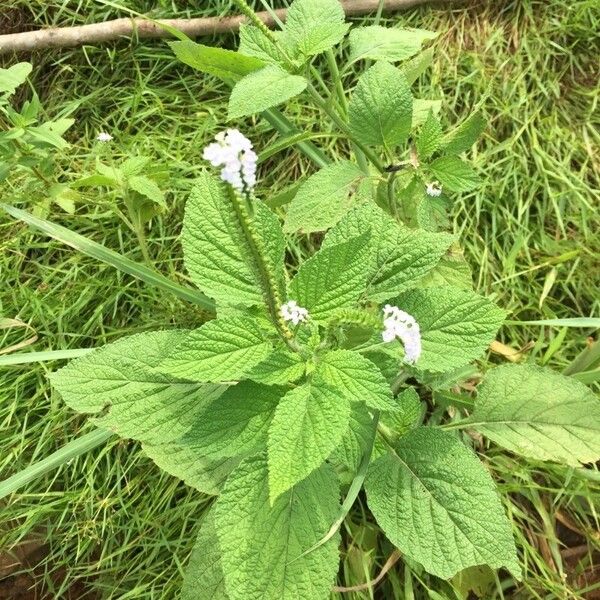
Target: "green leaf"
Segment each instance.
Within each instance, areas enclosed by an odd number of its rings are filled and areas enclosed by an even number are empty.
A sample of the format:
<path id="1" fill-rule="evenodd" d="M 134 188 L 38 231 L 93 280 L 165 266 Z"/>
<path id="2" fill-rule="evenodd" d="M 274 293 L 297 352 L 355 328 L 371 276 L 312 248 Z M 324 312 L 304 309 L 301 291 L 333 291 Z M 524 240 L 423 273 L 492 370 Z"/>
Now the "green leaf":
<path id="1" fill-rule="evenodd" d="M 207 46 L 186 40 L 169 42 L 169 46 L 179 60 L 185 64 L 197 70 L 222 79 L 237 80 L 263 67 L 265 62 L 254 57 L 248 56 L 226 49 Z"/>
<path id="2" fill-rule="evenodd" d="M 389 302 L 414 316 L 420 327 L 422 344 L 422 354 L 416 364 L 417 369 L 435 372 L 444 372 L 467 364 L 482 355 L 494 338 L 505 317 L 505 313 L 490 301 L 472 291 L 449 287 L 431 287 L 412 290 Z"/>
<path id="3" fill-rule="evenodd" d="M 274 64 L 285 65 L 286 59 L 282 51 L 256 26 L 240 23 L 240 43 L 238 52 L 244 55 L 255 57 L 268 64 Z M 274 31 L 272 34 L 281 40 L 283 32 Z"/>
<path id="4" fill-rule="evenodd" d="M 321 53 L 331 48 L 343 39 L 350 26 L 344 22 L 345 16 L 344 10 L 338 0 L 295 0 L 288 9 L 287 14 L 283 40 L 293 56 L 300 55 L 307 57 Z"/>
<path id="5" fill-rule="evenodd" d="M 364 288 L 365 273 L 363 267 L 363 261 L 369 248 L 369 234 L 365 233 L 357 237 L 352 238 L 345 242 L 322 249 L 302 264 L 290 284 L 290 297 L 297 301 L 300 306 L 308 309 L 311 318 L 317 320 L 326 320 L 333 315 L 337 309 L 355 305 Z"/>
<path id="6" fill-rule="evenodd" d="M 33 139 L 29 140 L 35 144 L 37 143 L 46 144 L 59 149 L 63 149 L 69 146 L 68 142 L 61 137 L 70 126 L 75 122 L 74 119 L 66 119 L 59 119 L 45 123 L 41 125 L 33 127 L 28 127 L 26 131 L 28 137 Z"/>
<path id="7" fill-rule="evenodd" d="M 255 319 L 243 317 L 229 317 L 210 321 L 187 335 L 181 344 L 173 347 L 166 358 L 158 366 L 160 372 L 194 381 L 213 382 L 238 380 L 244 378 L 247 372 L 267 357 L 271 350 L 271 344 L 265 338 Z"/>
<path id="8" fill-rule="evenodd" d="M 151 157 L 143 156 L 131 156 L 124 160 L 119 169 L 122 175 L 126 178 L 136 175 L 140 175 L 148 166 L 152 161 Z"/>
<path id="9" fill-rule="evenodd" d="M 405 75 L 408 83 L 411 85 L 430 67 L 433 61 L 434 49 L 430 47 L 420 53 L 404 63 L 400 68 Z M 418 105 L 421 100 L 414 99 L 413 104 L 413 122 L 419 109 Z M 439 112 L 439 109 L 434 112 Z"/>
<path id="10" fill-rule="evenodd" d="M 341 440 L 339 445 L 335 448 L 330 458 L 335 463 L 339 463 L 353 475 L 357 472 L 362 461 L 364 454 L 371 444 L 373 431 L 373 421 L 365 405 L 361 404 L 353 404 L 348 427 Z"/>
<path id="11" fill-rule="evenodd" d="M 195 417 L 202 409 L 204 405 L 223 392 L 223 386 L 206 385 L 174 378 L 157 372 L 155 368 L 175 346 L 185 340 L 189 332 L 180 330 L 136 334 L 112 343 L 72 361 L 65 367 L 51 374 L 50 379 L 69 407 L 80 412 L 94 414 L 93 421 L 98 425 L 112 430 L 122 436 L 144 441 L 167 442 L 178 438 L 189 430 Z"/>
<path id="12" fill-rule="evenodd" d="M 335 244 L 341 243 L 353 238 L 368 227 L 372 228 L 368 259 L 366 287 L 363 297 L 378 301 L 384 301 L 404 290 L 416 285 L 418 280 L 434 268 L 455 238 L 449 234 L 425 232 L 398 225 L 391 217 L 373 203 L 369 203 L 355 208 L 346 215 L 335 228 L 328 233 L 323 243 L 323 251 Z"/>
<path id="13" fill-rule="evenodd" d="M 302 92 L 306 87 L 308 82 L 304 77 L 290 74 L 277 65 L 269 65 L 248 75 L 236 83 L 230 95 L 228 113 L 230 119 L 251 115 L 280 104 Z"/>
<path id="14" fill-rule="evenodd" d="M 416 99 L 416 97 L 413 101 L 412 126 L 413 128 L 417 127 L 425 122 L 430 112 L 433 112 L 435 116 L 441 111 L 441 100 L 430 100 Z"/>
<path id="15" fill-rule="evenodd" d="M 394 410 L 398 408 L 393 399 L 390 387 L 379 369 L 368 359 L 355 352 L 348 350 L 335 350 L 324 355 L 316 367 L 316 374 L 326 383 L 335 388 L 337 392 L 344 395 L 349 402 L 363 402 L 370 407 L 383 410 Z"/>
<path id="16" fill-rule="evenodd" d="M 589 388 L 577 381 L 548 369 L 529 365 L 505 365 L 490 370 L 479 387 L 474 411 L 469 420 L 471 426 L 501 446 L 513 452 L 535 459 L 561 462 L 576 467 L 583 463 L 591 463 L 600 459 L 600 401 Z"/>
<path id="17" fill-rule="evenodd" d="M 364 59 L 380 60 L 395 62 L 407 59 L 419 52 L 424 42 L 435 38 L 439 34 L 421 29 L 396 29 L 380 26 L 354 27 L 349 35 L 350 51 L 349 61 L 353 62 Z"/>
<path id="18" fill-rule="evenodd" d="M 204 518 L 186 569 L 181 594 L 181 600 L 229 600 L 225 588 L 225 581 L 221 561 L 221 554 L 214 519 L 214 509 L 211 508 Z"/>
<path id="19" fill-rule="evenodd" d="M 434 177 L 446 188 L 452 191 L 459 192 L 464 192 L 472 190 L 480 185 L 480 178 L 474 169 L 467 163 L 455 156 L 443 156 L 434 160 L 429 166 Z"/>
<path id="20" fill-rule="evenodd" d="M 32 65 L 27 62 L 21 62 L 5 69 L 0 67 L 0 94 L 5 93 L 9 95 L 15 92 L 16 89 L 25 82 L 32 70 Z"/>
<path id="21" fill-rule="evenodd" d="M 382 424 L 391 429 L 393 433 L 392 437 L 393 441 L 404 435 L 410 430 L 420 424 L 424 413 L 424 407 L 415 389 L 411 387 L 406 389 L 396 397 L 397 406 L 395 411 L 386 413 L 382 415 L 381 420 Z"/>
<path id="22" fill-rule="evenodd" d="M 371 67 L 361 76 L 353 93 L 349 106 L 349 125 L 352 132 L 363 143 L 391 148 L 405 141 L 410 134 L 413 109 L 413 101 L 410 88 L 403 73 L 395 67 L 388 63 L 379 61 Z"/>
<path id="23" fill-rule="evenodd" d="M 143 449 L 149 458 L 154 461 L 156 465 L 169 474 L 183 481 L 187 485 L 205 494 L 218 496 L 225 481 L 231 472 L 240 462 L 240 457 L 206 457 L 200 456 L 194 447 L 178 440 L 168 443 L 143 443 Z"/>
<path id="24" fill-rule="evenodd" d="M 257 365 L 247 373 L 247 377 L 252 380 L 270 385 L 281 385 L 298 380 L 304 375 L 305 369 L 305 364 L 301 357 L 298 353 L 291 352 L 284 347 L 278 347 L 263 361 Z"/>
<path id="25" fill-rule="evenodd" d="M 462 288 L 472 290 L 473 286 L 471 269 L 469 265 L 462 254 L 453 254 L 442 257 L 438 264 L 421 279 L 420 285 L 428 287 L 435 287 L 448 285 Z"/>
<path id="26" fill-rule="evenodd" d="M 311 553 L 300 556 L 323 537 L 336 517 L 339 509 L 339 488 L 334 474 L 329 466 L 325 465 L 281 496 L 270 507 L 267 480 L 267 460 L 263 454 L 243 460 L 239 466 L 230 476 L 215 506 L 215 523 L 221 550 L 221 561 L 230 600 L 294 600 L 327 598 L 338 569 L 338 553 L 339 535 L 334 535 L 332 539 Z"/>
<path id="27" fill-rule="evenodd" d="M 442 130 L 440 122 L 435 116 L 431 110 L 417 138 L 416 145 L 417 153 L 421 159 L 428 159 L 439 147 L 442 140 Z"/>
<path id="28" fill-rule="evenodd" d="M 409 432 L 395 444 L 395 453 L 382 456 L 371 465 L 365 484 L 368 505 L 387 536 L 406 557 L 421 563 L 428 572 L 445 579 L 470 566 L 486 564 L 494 568 L 506 567 L 516 578 L 521 576 L 510 524 L 505 515 L 492 478 L 473 452 L 452 434 L 434 428 L 420 427 Z"/>
<path id="29" fill-rule="evenodd" d="M 459 154 L 470 149 L 486 128 L 487 123 L 479 111 L 471 115 L 445 136 L 442 143 L 443 149 L 446 154 Z"/>
<path id="30" fill-rule="evenodd" d="M 182 238 L 185 265 L 193 281 L 208 294 L 224 305 L 263 305 L 263 297 L 257 285 L 252 256 L 241 230 L 234 209 L 223 184 L 207 173 L 203 173 L 191 193 L 186 206 Z M 283 259 L 285 243 L 277 217 L 262 202 L 255 202 L 254 226 L 264 242 L 277 279 L 283 280 Z"/>
<path id="31" fill-rule="evenodd" d="M 164 208 L 167 208 L 164 194 L 155 182 L 146 176 L 140 175 L 136 175 L 129 177 L 128 182 L 129 187 L 138 193 Z"/>
<path id="32" fill-rule="evenodd" d="M 269 496 L 272 503 L 280 496 L 319 467 L 339 443 L 349 423 L 351 408 L 348 398 L 337 389 L 315 380 L 314 384 L 307 384 L 294 388 L 285 395 L 279 404 L 269 430 L 268 449 L 269 477 Z"/>
<path id="33" fill-rule="evenodd" d="M 324 230 L 336 224 L 339 220 L 357 201 L 355 193 L 360 182 L 366 176 L 356 165 L 349 161 L 344 160 L 327 166 L 308 178 L 300 187 L 289 207 L 286 217 L 284 231 L 292 232 L 300 230 L 305 233 Z"/>

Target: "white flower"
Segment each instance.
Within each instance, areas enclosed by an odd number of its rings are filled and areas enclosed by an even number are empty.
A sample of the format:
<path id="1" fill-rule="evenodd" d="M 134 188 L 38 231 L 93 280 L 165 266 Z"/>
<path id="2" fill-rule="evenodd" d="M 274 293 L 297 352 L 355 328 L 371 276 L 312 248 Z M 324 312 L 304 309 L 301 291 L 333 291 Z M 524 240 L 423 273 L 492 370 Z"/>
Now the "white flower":
<path id="1" fill-rule="evenodd" d="M 96 138 L 96 140 L 103 143 L 105 142 L 109 142 L 113 140 L 113 136 L 110 134 L 106 132 L 99 132 Z"/>
<path id="2" fill-rule="evenodd" d="M 294 325 L 298 325 L 301 322 L 306 322 L 309 316 L 308 312 L 305 308 L 298 306 L 297 302 L 293 300 L 289 300 L 280 307 L 280 314 L 285 321 L 291 321 Z"/>
<path id="3" fill-rule="evenodd" d="M 420 356 L 421 352 L 421 338 L 419 325 L 411 315 L 401 310 L 398 307 L 387 304 L 383 310 L 384 318 L 383 322 L 384 326 L 384 330 L 382 334 L 382 338 L 384 342 L 390 342 L 397 338 L 401 340 L 403 344 L 405 353 L 405 362 L 412 364 L 416 363 Z"/>
<path id="4" fill-rule="evenodd" d="M 442 191 L 442 186 L 437 181 L 433 181 L 435 182 L 428 183 L 426 188 L 426 192 L 428 196 L 434 197 L 438 197 L 441 195 Z"/>
<path id="5" fill-rule="evenodd" d="M 245 187 L 248 191 L 253 188 L 256 182 L 256 169 L 257 155 L 252 149 L 252 142 L 236 129 L 229 129 L 218 133 L 215 137 L 216 141 L 210 144 L 204 149 L 203 158 L 216 167 L 221 167 L 221 178 L 241 192 Z"/>

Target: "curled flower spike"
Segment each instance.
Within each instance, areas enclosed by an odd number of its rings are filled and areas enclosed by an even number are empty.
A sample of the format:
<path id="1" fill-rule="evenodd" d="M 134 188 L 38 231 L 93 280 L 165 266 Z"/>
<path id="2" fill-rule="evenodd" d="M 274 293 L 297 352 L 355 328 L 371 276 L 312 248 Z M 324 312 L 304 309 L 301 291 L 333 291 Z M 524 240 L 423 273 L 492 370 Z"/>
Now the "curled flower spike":
<path id="1" fill-rule="evenodd" d="M 110 134 L 106 132 L 99 132 L 96 137 L 96 140 L 103 143 L 112 141 L 114 137 Z"/>
<path id="2" fill-rule="evenodd" d="M 291 321 L 295 325 L 297 325 L 301 322 L 306 322 L 309 316 L 307 309 L 299 306 L 295 300 L 290 300 L 283 304 L 280 309 L 280 314 L 282 318 L 286 321 Z"/>
<path id="3" fill-rule="evenodd" d="M 384 329 L 382 336 L 384 342 L 390 342 L 397 338 L 401 340 L 403 344 L 405 353 L 405 362 L 409 364 L 415 364 L 421 355 L 421 337 L 419 325 L 411 315 L 401 310 L 398 307 L 387 304 L 383 309 L 384 319 Z"/>
<path id="4" fill-rule="evenodd" d="M 426 192 L 428 196 L 434 197 L 438 197 L 441 195 L 442 191 L 442 186 L 437 181 L 433 181 L 435 182 L 428 183 L 426 188 Z"/>
<path id="5" fill-rule="evenodd" d="M 216 141 L 210 144 L 204 149 L 203 158 L 216 167 L 221 167 L 221 179 L 228 183 L 239 191 L 252 189 L 256 182 L 256 167 L 257 155 L 252 149 L 252 142 L 236 129 L 229 129 L 214 136 Z"/>

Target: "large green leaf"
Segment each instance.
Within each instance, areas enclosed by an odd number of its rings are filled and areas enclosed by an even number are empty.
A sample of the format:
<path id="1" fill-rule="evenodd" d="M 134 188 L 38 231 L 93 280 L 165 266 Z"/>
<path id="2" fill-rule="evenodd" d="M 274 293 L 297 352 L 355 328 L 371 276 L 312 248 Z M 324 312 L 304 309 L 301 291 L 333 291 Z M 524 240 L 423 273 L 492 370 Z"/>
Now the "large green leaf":
<path id="1" fill-rule="evenodd" d="M 367 406 L 383 410 L 395 410 L 397 406 L 393 399 L 390 387 L 379 369 L 370 360 L 355 352 L 348 350 L 334 350 L 323 356 L 316 368 L 316 373 L 324 382 L 333 386 L 337 392 L 342 394 L 351 402 L 364 402 Z"/>
<path id="2" fill-rule="evenodd" d="M 235 85 L 230 95 L 228 113 L 230 119 L 251 115 L 260 112 L 277 105 L 301 93 L 307 87 L 307 81 L 304 77 L 290 74 L 278 66 L 273 64 L 265 67 L 246 76 Z"/>
<path id="3" fill-rule="evenodd" d="M 452 191 L 459 192 L 464 192 L 472 190 L 479 186 L 480 182 L 480 178 L 474 169 L 467 163 L 455 156 L 450 155 L 437 158 L 429 165 L 429 167 L 434 177 L 436 177 L 443 186 Z"/>
<path id="4" fill-rule="evenodd" d="M 257 365 L 247 373 L 247 377 L 254 381 L 271 385 L 277 384 L 281 385 L 296 381 L 304 375 L 305 369 L 305 363 L 299 353 L 289 351 L 283 346 L 274 349 L 272 353 L 263 361 Z"/>
<path id="5" fill-rule="evenodd" d="M 476 111 L 445 136 L 442 143 L 444 153 L 449 154 L 459 154 L 470 149 L 486 128 L 487 122 L 479 111 Z"/>
<path id="6" fill-rule="evenodd" d="M 434 268 L 454 239 L 452 235 L 411 229 L 399 225 L 372 202 L 355 208 L 344 217 L 327 235 L 322 246 L 325 249 L 353 238 L 370 227 L 371 232 L 368 265 L 364 267 L 367 274 L 365 298 L 378 301 L 384 301 L 404 290 L 416 285 L 418 280 Z"/>
<path id="7" fill-rule="evenodd" d="M 473 452 L 451 433 L 428 427 L 420 427 L 409 432 L 396 443 L 393 452 L 380 457 L 370 466 L 365 485 L 369 507 L 387 536 L 405 556 L 422 564 L 427 571 L 439 577 L 449 578 L 459 571 L 471 566 L 486 564 L 493 568 L 505 567 L 516 577 L 521 576 L 510 524 L 505 515 L 492 478 Z"/>
<path id="8" fill-rule="evenodd" d="M 174 346 L 166 358 L 158 367 L 160 372 L 194 381 L 214 382 L 238 380 L 244 378 L 245 374 L 268 356 L 271 350 L 271 344 L 265 338 L 256 320 L 249 317 L 237 317 L 233 316 L 214 320 L 189 333 L 180 345 Z"/>
<path id="9" fill-rule="evenodd" d="M 256 26 L 243 23 L 240 26 L 240 42 L 238 52 L 243 55 L 256 57 L 266 63 L 273 64 L 285 65 L 285 56 L 279 47 L 275 44 Z M 281 40 L 283 32 L 279 31 L 273 31 L 272 35 Z"/>
<path id="10" fill-rule="evenodd" d="M 413 101 L 410 88 L 402 71 L 388 63 L 381 61 L 371 67 L 361 76 L 352 96 L 349 106 L 349 125 L 353 135 L 366 144 L 382 146 L 391 148 L 405 141 L 410 134 L 412 119 L 412 107 Z"/>
<path id="11" fill-rule="evenodd" d="M 442 140 L 442 129 L 440 123 L 431 110 L 420 131 L 416 141 L 416 147 L 418 155 L 421 159 L 428 159 L 439 147 Z"/>
<path id="12" fill-rule="evenodd" d="M 255 57 L 247 56 L 230 50 L 199 44 L 190 40 L 169 42 L 169 46 L 180 61 L 197 70 L 226 80 L 238 80 L 246 75 L 263 67 L 265 62 Z"/>
<path id="13" fill-rule="evenodd" d="M 577 381 L 548 369 L 529 365 L 506 365 L 490 370 L 479 387 L 474 412 L 470 418 L 471 426 L 495 442 L 511 451 L 536 459 L 558 461 L 574 466 L 600 460 L 600 401 L 589 388 Z"/>
<path id="14" fill-rule="evenodd" d="M 234 208 L 223 184 L 207 173 L 203 173 L 199 178 L 187 202 L 182 237 L 185 265 L 193 281 L 205 292 L 223 305 L 263 305 L 263 299 L 257 284 L 252 254 L 240 228 Z M 277 217 L 262 202 L 256 202 L 253 224 L 258 233 L 262 237 L 272 269 L 278 280 L 283 280 L 283 258 L 285 243 Z"/>
<path id="15" fill-rule="evenodd" d="M 396 29 L 380 26 L 354 27 L 349 35 L 350 51 L 350 61 L 352 62 L 363 59 L 382 60 L 390 62 L 396 62 L 412 57 L 420 51 L 424 42 L 435 38 L 439 34 L 421 29 Z"/>
<path id="16" fill-rule="evenodd" d="M 279 404 L 269 430 L 268 449 L 270 500 L 273 501 L 320 466 L 339 443 L 348 425 L 351 410 L 351 406 L 346 396 L 336 388 L 326 385 L 321 381 L 315 381 L 314 384 L 306 384 L 295 388 L 287 393 Z"/>
<path id="17" fill-rule="evenodd" d="M 288 9 L 283 39 L 292 56 L 309 57 L 320 53 L 331 48 L 342 40 L 351 25 L 344 23 L 345 16 L 344 11 L 338 0 L 295 0 Z"/>
<path id="18" fill-rule="evenodd" d="M 366 176 L 354 163 L 344 160 L 329 165 L 308 178 L 300 187 L 289 207 L 286 217 L 284 230 L 290 232 L 301 230 L 306 233 L 324 230 L 335 225 L 357 200 L 355 193 L 360 182 Z"/>
<path id="19" fill-rule="evenodd" d="M 51 382 L 72 409 L 85 413 L 92 413 L 94 422 L 123 436 L 144 441 L 167 442 L 178 438 L 189 430 L 196 416 L 208 402 L 223 391 L 222 386 L 209 385 L 187 381 L 157 372 L 155 368 L 175 346 L 185 340 L 189 332 L 180 330 L 136 334 L 107 345 L 78 359 L 73 360 L 65 367 L 50 375 Z"/>
<path id="20" fill-rule="evenodd" d="M 211 508 L 204 518 L 186 569 L 181 594 L 181 600 L 229 600 L 225 588 L 225 580 L 221 562 L 221 554 L 214 519 L 214 509 Z"/>
<path id="21" fill-rule="evenodd" d="M 420 326 L 422 345 L 422 354 L 415 366 L 421 370 L 437 372 L 448 371 L 467 364 L 482 355 L 494 338 L 505 317 L 505 313 L 490 301 L 469 290 L 448 287 L 430 287 L 412 290 L 403 294 L 390 302 L 413 316 Z"/>
<path id="22" fill-rule="evenodd" d="M 231 600 L 274 600 L 327 599 L 338 568 L 339 534 L 312 552 L 302 555 L 324 536 L 339 512 L 339 489 L 334 473 L 326 464 L 277 499 L 274 504 L 270 506 L 267 479 L 267 460 L 263 454 L 245 459 L 230 476 L 215 506 L 215 523 L 221 551 L 221 563 L 225 576 L 227 592 Z"/>
<path id="23" fill-rule="evenodd" d="M 369 250 L 369 234 L 368 232 L 344 242 L 322 249 L 302 264 L 297 273 L 290 283 L 290 297 L 297 301 L 299 305 L 308 309 L 311 318 L 317 320 L 326 320 L 335 314 L 336 310 L 354 305 L 364 290 L 365 276 L 363 261 Z"/>

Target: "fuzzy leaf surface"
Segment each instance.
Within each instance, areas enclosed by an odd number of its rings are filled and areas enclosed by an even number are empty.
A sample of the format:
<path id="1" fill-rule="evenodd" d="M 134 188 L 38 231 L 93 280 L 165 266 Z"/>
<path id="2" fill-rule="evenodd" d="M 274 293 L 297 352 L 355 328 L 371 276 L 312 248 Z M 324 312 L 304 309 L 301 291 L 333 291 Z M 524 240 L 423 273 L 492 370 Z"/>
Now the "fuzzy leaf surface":
<path id="1" fill-rule="evenodd" d="M 442 130 L 440 122 L 435 116 L 431 110 L 417 138 L 416 145 L 418 156 L 423 159 L 429 158 L 440 147 L 442 140 Z"/>
<path id="2" fill-rule="evenodd" d="M 353 404 L 352 409 L 347 430 L 342 437 L 340 443 L 333 452 L 330 458 L 334 463 L 339 463 L 353 475 L 355 474 L 359 467 L 364 454 L 369 447 L 373 436 L 373 422 L 372 418 L 364 404 Z"/>
<path id="3" fill-rule="evenodd" d="M 244 377 L 246 373 L 267 357 L 271 350 L 271 343 L 266 341 L 256 320 L 248 317 L 228 317 L 210 321 L 190 333 L 181 344 L 173 348 L 172 351 L 158 367 L 161 372 L 174 376 L 196 381 L 213 382 L 238 380 Z"/>
<path id="4" fill-rule="evenodd" d="M 350 52 L 349 60 L 353 62 L 364 59 L 381 60 L 392 62 L 402 61 L 411 57 L 419 52 L 424 42 L 434 39 L 439 34 L 421 29 L 399 29 L 380 26 L 354 27 L 349 34 Z"/>
<path id="5" fill-rule="evenodd" d="M 441 100 L 427 100 L 414 98 L 413 102 L 412 125 L 413 128 L 423 124 L 427 119 L 431 110 L 435 116 L 441 111 Z"/>
<path id="6" fill-rule="evenodd" d="M 408 138 L 411 128 L 413 108 L 413 100 L 410 88 L 403 73 L 398 69 L 387 62 L 379 61 L 362 74 L 354 91 L 349 106 L 349 125 L 352 132 L 363 143 L 371 145 L 383 146 L 391 148 L 403 142 Z"/>
<path id="7" fill-rule="evenodd" d="M 464 192 L 472 190 L 479 186 L 480 182 L 479 176 L 471 166 L 456 156 L 449 155 L 440 157 L 434 160 L 429 166 L 432 173 L 444 187 L 455 192 Z"/>
<path id="8" fill-rule="evenodd" d="M 429 427 L 420 427 L 409 432 L 396 443 L 394 452 L 378 458 L 370 467 L 365 484 L 368 504 L 387 537 L 408 557 L 422 564 L 428 572 L 445 579 L 470 566 L 486 564 L 493 568 L 506 567 L 516 578 L 521 576 L 510 524 L 504 513 L 500 499 L 491 476 L 473 453 L 453 434 Z"/>
<path id="9" fill-rule="evenodd" d="M 307 81 L 304 77 L 290 74 L 277 65 L 272 64 L 249 74 L 236 83 L 230 95 L 228 113 L 230 119 L 251 115 L 260 112 L 277 105 L 301 93 L 307 87 Z"/>
<path id="10" fill-rule="evenodd" d="M 279 48 L 256 26 L 240 23 L 240 43 L 238 52 L 246 56 L 251 56 L 259 59 L 268 64 L 276 64 L 283 65 L 285 62 L 285 57 Z M 272 34 L 281 39 L 282 33 L 276 31 Z"/>
<path id="11" fill-rule="evenodd" d="M 459 154 L 470 149 L 486 128 L 487 124 L 481 113 L 478 111 L 471 115 L 445 136 L 443 142 L 444 153 L 449 154 Z"/>
<path id="12" fill-rule="evenodd" d="M 245 458 L 229 478 L 215 505 L 215 523 L 221 551 L 221 562 L 225 576 L 227 592 L 231 600 L 325 600 L 328 596 L 338 568 L 338 554 L 339 534 L 314 551 L 300 558 L 301 554 L 323 537 L 335 519 L 339 510 L 339 489 L 335 475 L 326 464 L 277 499 L 274 504 L 270 506 L 266 455 Z"/>
<path id="13" fill-rule="evenodd" d="M 304 375 L 306 365 L 298 353 L 291 352 L 284 347 L 274 348 L 272 353 L 263 361 L 248 372 L 247 377 L 254 381 L 271 385 L 282 385 L 296 381 Z"/>
<path id="14" fill-rule="evenodd" d="M 185 340 L 190 332 L 182 330 L 172 330 L 136 334 L 114 342 L 80 358 L 73 360 L 66 366 L 50 375 L 50 380 L 68 406 L 79 412 L 90 413 L 94 422 L 124 437 L 145 441 L 155 441 L 166 442 L 178 438 L 189 430 L 195 417 L 204 405 L 223 392 L 224 387 L 188 381 L 157 372 L 155 368 L 166 357 L 173 347 Z"/>
<path id="15" fill-rule="evenodd" d="M 325 230 L 335 225 L 357 200 L 355 193 L 360 182 L 364 179 L 365 175 L 354 163 L 345 160 L 328 165 L 307 179 L 300 187 L 289 207 L 286 217 L 284 231 L 291 232 L 300 230 L 305 233 Z"/>
<path id="16" fill-rule="evenodd" d="M 346 396 L 334 387 L 315 381 L 314 384 L 304 384 L 293 389 L 284 396 L 277 408 L 269 430 L 268 447 L 269 479 L 270 498 L 272 502 L 320 466 L 339 443 L 349 424 L 351 405 Z"/>
<path id="17" fill-rule="evenodd" d="M 582 383 L 548 369 L 531 365 L 504 365 L 490 370 L 479 387 L 474 411 L 470 418 L 473 427 L 499 445 L 511 451 L 534 459 L 556 461 L 576 467 L 600 459 L 600 401 L 592 391 Z"/>

